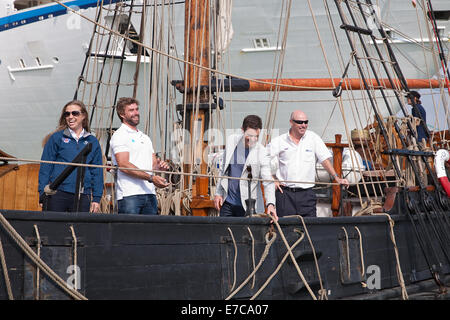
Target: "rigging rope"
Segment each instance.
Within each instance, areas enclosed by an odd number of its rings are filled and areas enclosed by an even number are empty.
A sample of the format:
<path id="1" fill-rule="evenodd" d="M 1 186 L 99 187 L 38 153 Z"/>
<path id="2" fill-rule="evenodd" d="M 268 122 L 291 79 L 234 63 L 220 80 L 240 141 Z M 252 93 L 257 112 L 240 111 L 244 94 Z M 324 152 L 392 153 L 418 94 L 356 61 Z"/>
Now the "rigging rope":
<path id="1" fill-rule="evenodd" d="M 119 170 L 129 170 L 150 172 L 155 173 L 166 174 L 169 172 L 158 170 L 148 169 L 128 168 L 115 166 L 103 165 L 85 164 L 66 162 L 39 160 L 24 159 L 4 157 L 0 157 L 0 161 L 4 160 L 7 161 L 15 161 L 37 163 L 47 163 L 54 164 L 67 165 L 81 167 L 86 167 L 99 168 Z M 317 181 L 312 182 L 310 181 L 284 180 L 265 179 L 253 178 L 251 179 L 243 177 L 220 176 L 208 174 L 201 174 L 177 172 L 170 172 L 171 174 L 183 176 L 202 177 L 221 179 L 241 180 L 246 181 L 271 182 L 297 183 L 326 185 L 328 186 L 339 185 L 338 183 Z M 387 182 L 399 182 L 402 180 L 390 180 L 388 181 L 374 181 L 373 184 L 383 184 Z M 356 185 L 360 184 L 359 182 L 350 184 L 351 185 Z"/>
<path id="2" fill-rule="evenodd" d="M 258 264 L 247 278 L 233 291 L 234 285 L 235 285 L 236 275 L 236 269 L 234 269 L 234 277 L 233 286 L 231 290 L 232 291 L 229 295 L 229 296 L 225 298 L 225 300 L 229 300 L 235 295 L 249 282 L 259 269 L 266 258 L 272 245 L 275 241 L 277 236 L 275 232 L 271 234 L 268 232 L 265 236 L 266 245 L 263 253 Z M 268 237 L 271 235 L 271 238 Z"/>
<path id="3" fill-rule="evenodd" d="M 36 253 L 31 249 L 24 239 L 23 239 L 6 219 L 0 211 L 0 224 L 23 251 L 38 267 L 62 289 L 73 298 L 77 300 L 88 300 L 85 296 L 69 287 L 64 280 L 59 277 L 42 259 L 38 257 Z"/>
<path id="4" fill-rule="evenodd" d="M 40 298 L 40 270 L 38 266 L 36 266 L 36 283 L 35 300 L 39 300 Z M 41 244 L 41 240 L 39 232 L 37 225 L 34 225 L 34 227 L 36 235 L 37 242 L 36 245 L 36 253 L 39 258 L 40 258 Z"/>
<path id="5" fill-rule="evenodd" d="M 0 240 L 0 260 L 3 271 L 4 278 L 7 290 L 7 292 L 9 300 L 14 300 L 8 271 L 6 263 L 6 259 L 5 256 L 1 239 Z"/>

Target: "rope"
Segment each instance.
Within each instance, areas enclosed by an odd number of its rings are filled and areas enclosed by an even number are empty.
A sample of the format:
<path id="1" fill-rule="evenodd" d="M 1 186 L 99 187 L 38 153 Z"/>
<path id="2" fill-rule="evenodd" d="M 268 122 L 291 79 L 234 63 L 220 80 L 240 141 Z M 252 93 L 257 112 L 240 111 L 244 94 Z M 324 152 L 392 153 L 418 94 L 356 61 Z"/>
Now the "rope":
<path id="1" fill-rule="evenodd" d="M 353 227 L 357 230 L 357 231 L 359 235 L 360 248 L 361 264 L 361 276 L 364 277 L 365 273 L 365 268 L 364 257 L 363 250 L 362 235 L 358 227 L 356 226 Z"/>
<path id="2" fill-rule="evenodd" d="M 65 281 L 58 276 L 43 260 L 39 258 L 36 254 L 29 246 L 26 242 L 15 230 L 12 226 L 0 212 L 0 223 L 7 232 L 11 237 L 23 251 L 38 267 L 42 269 L 47 276 L 48 276 L 68 294 L 73 298 L 79 300 L 86 300 L 88 299 L 78 292 L 68 287 Z"/>
<path id="3" fill-rule="evenodd" d="M 283 265 L 289 255 L 289 251 L 293 250 L 304 238 L 304 233 L 302 233 L 300 238 L 292 245 L 286 253 L 281 261 L 275 270 L 269 277 L 261 287 L 250 299 L 251 300 L 253 300 L 257 298 L 262 291 L 263 291 L 273 278 L 279 271 Z"/>
<path id="4" fill-rule="evenodd" d="M 224 300 L 229 300 L 243 288 L 248 282 L 254 276 L 265 260 L 269 252 L 269 250 L 272 245 L 276 239 L 277 236 L 276 233 L 272 233 L 272 238 L 269 239 L 270 233 L 271 232 L 267 232 L 265 237 L 266 245 L 263 253 L 258 264 L 254 270 L 252 272 L 241 284 L 237 289 L 230 293 L 230 295 Z"/>
<path id="5" fill-rule="evenodd" d="M 302 281 L 313 299 L 313 300 L 317 300 L 317 298 L 311 289 L 299 267 L 297 262 L 293 254 L 281 228 L 277 220 L 272 219 L 272 220 L 275 224 L 279 232 L 292 260 L 299 275 Z"/>
<path id="6" fill-rule="evenodd" d="M 254 270 L 255 268 L 255 242 L 254 237 L 249 227 L 247 227 L 249 233 L 252 240 L 252 264 Z M 256 278 L 254 275 L 253 278 L 251 288 L 252 290 L 254 287 Z"/>
<path id="7" fill-rule="evenodd" d="M 364 278 L 365 272 L 364 256 L 362 239 L 362 235 L 358 227 L 356 226 L 354 226 L 359 235 L 359 245 L 360 249 L 361 265 L 361 277 Z M 362 287 L 366 288 L 367 286 L 367 284 L 363 281 L 361 281 L 361 283 Z"/>
<path id="8" fill-rule="evenodd" d="M 390 237 L 394 247 L 394 249 L 396 260 L 396 268 L 397 276 L 401 289 L 402 299 L 405 300 L 409 299 L 408 296 L 405 283 L 402 272 L 400 262 L 399 254 L 394 231 L 394 227 L 395 223 L 393 219 L 391 218 L 389 214 L 385 213 L 379 213 L 386 216 L 387 217 L 390 228 Z"/>
<path id="9" fill-rule="evenodd" d="M 100 168 L 121 170 L 125 171 L 126 170 L 141 171 L 164 174 L 167 174 L 167 171 L 149 169 L 129 168 L 114 166 L 76 163 L 41 160 L 24 159 L 16 158 L 0 157 L 0 161 L 17 161 L 21 162 L 42 163 L 55 164 L 85 167 Z M 280 180 L 252 178 L 253 179 L 236 177 L 226 176 L 219 176 L 208 174 L 202 174 L 179 172 L 171 172 L 171 174 L 184 176 L 201 177 L 220 179 L 241 180 L 246 181 L 271 182 L 289 183 L 310 184 L 324 185 L 327 186 L 339 185 L 338 183 L 315 181 Z M 377 181 L 371 182 L 374 184 L 383 184 L 387 182 L 400 182 L 401 180 L 388 180 L 383 181 Z M 363 184 L 358 182 L 349 185 L 357 185 Z"/>
<path id="10" fill-rule="evenodd" d="M 348 276 L 350 279 L 351 274 L 350 269 L 350 258 L 349 249 L 348 234 L 345 228 L 343 227 L 340 228 L 344 230 L 344 232 L 346 240 L 346 248 L 345 246 L 346 252 L 346 256 L 348 272 Z"/>
<path id="11" fill-rule="evenodd" d="M 323 287 L 323 282 L 322 280 L 319 266 L 315 249 L 310 236 L 303 217 L 299 215 L 297 216 L 301 221 L 306 234 L 312 250 L 315 263 L 316 269 L 318 276 L 321 289 L 320 288 L 321 300 L 328 299 L 326 291 Z"/>
<path id="12" fill-rule="evenodd" d="M 35 300 L 39 300 L 40 298 L 40 270 L 38 266 L 36 266 L 36 285 Z M 41 241 L 41 240 L 39 232 L 37 225 L 34 225 L 35 232 L 36 234 L 37 242 L 36 246 L 37 246 L 37 255 L 40 259 Z"/>
<path id="13" fill-rule="evenodd" d="M 394 246 L 394 250 L 396 262 L 396 269 L 398 281 L 402 289 L 402 296 L 403 300 L 408 300 L 408 294 L 406 290 L 405 281 L 403 278 L 403 275 L 400 263 L 400 258 L 398 250 L 397 243 L 395 239 L 394 227 L 395 223 L 392 219 L 390 215 L 386 213 L 374 213 L 372 208 L 377 207 L 371 204 L 362 210 L 355 214 L 355 216 L 359 216 L 364 214 L 375 215 L 381 214 L 386 216 L 388 220 L 390 228 L 390 236 L 392 243 Z M 361 233 L 356 225 L 355 228 L 358 232 L 360 237 L 361 263 L 363 270 L 365 270 L 364 266 L 364 262 L 362 246 L 362 240 Z M 361 285 L 365 286 L 364 283 Z M 362 275 L 364 276 L 364 272 Z"/>
<path id="14" fill-rule="evenodd" d="M 354 216 L 361 216 L 367 214 L 374 214 L 374 210 L 382 208 L 382 206 L 380 202 L 378 201 L 374 201 L 373 199 L 368 203 L 367 201 L 362 204 L 362 206 L 361 210 L 360 210 L 353 215 Z"/>
<path id="15" fill-rule="evenodd" d="M 74 271 L 75 285 L 72 289 L 77 290 L 78 278 L 78 273 L 77 275 L 78 270 L 77 255 L 77 238 L 72 224 L 70 227 L 70 229 L 72 234 L 73 242 L 73 257 Z"/>
<path id="16" fill-rule="evenodd" d="M 233 272 L 233 284 L 230 290 L 231 291 L 233 290 L 236 284 L 236 275 L 237 267 L 236 269 L 237 259 L 237 247 L 236 242 L 232 231 L 229 227 L 227 228 L 231 236 L 233 242 L 234 248 L 234 255 Z"/>
<path id="17" fill-rule="evenodd" d="M 247 78 L 237 75 L 220 71 L 219 70 L 203 66 L 166 53 L 160 50 L 151 47 L 140 42 L 130 38 L 124 35 L 117 31 L 111 29 L 106 26 L 100 24 L 82 14 L 78 11 L 76 11 L 64 4 L 57 0 L 52 1 L 62 6 L 69 10 L 78 15 L 82 18 L 96 25 L 110 33 L 122 38 L 141 47 L 149 50 L 168 58 L 196 68 L 211 72 L 215 74 L 220 74 L 227 77 L 232 78 L 236 78 L 251 81 L 255 83 L 268 84 L 279 87 L 306 89 L 314 89 L 314 87 L 300 86 L 281 84 L 274 82 L 261 81 L 255 79 Z M 331 88 L 322 88 L 325 89 L 334 89 L 330 87 Z"/>
<path id="18" fill-rule="evenodd" d="M 394 246 L 394 250 L 396 258 L 396 269 L 399 282 L 400 285 L 402 289 L 402 296 L 403 300 L 407 300 L 408 296 L 402 272 L 400 262 L 398 248 L 396 242 L 395 236 L 394 229 L 395 222 L 394 221 L 389 215 L 385 213 L 384 215 L 386 216 L 389 222 L 390 230 L 390 235 L 392 242 Z"/>
<path id="19" fill-rule="evenodd" d="M 6 262 L 5 256 L 1 239 L 0 240 L 0 258 L 4 276 L 9 300 L 14 300 L 14 298 L 12 292 L 10 280 L 7 267 Z"/>

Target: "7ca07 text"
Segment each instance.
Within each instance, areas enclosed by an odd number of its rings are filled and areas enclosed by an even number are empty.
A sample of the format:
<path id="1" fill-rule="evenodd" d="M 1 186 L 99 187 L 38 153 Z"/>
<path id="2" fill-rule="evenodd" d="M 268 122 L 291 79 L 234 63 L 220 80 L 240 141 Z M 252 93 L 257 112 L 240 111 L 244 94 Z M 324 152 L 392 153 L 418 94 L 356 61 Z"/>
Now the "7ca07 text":
<path id="1" fill-rule="evenodd" d="M 257 304 L 253 305 L 253 304 L 248 305 L 244 304 L 234 304 L 228 305 L 228 303 L 225 307 L 225 314 L 228 315 L 264 315 L 267 313 L 269 305 L 267 304 L 260 304 L 262 305 Z"/>

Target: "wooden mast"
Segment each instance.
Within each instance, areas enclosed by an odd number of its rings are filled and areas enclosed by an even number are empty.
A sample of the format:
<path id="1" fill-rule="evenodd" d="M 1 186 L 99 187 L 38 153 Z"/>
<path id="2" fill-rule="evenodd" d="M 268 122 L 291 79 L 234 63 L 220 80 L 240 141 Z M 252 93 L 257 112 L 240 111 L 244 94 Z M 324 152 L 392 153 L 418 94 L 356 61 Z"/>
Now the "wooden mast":
<path id="1" fill-rule="evenodd" d="M 204 138 L 204 133 L 209 127 L 209 110 L 216 107 L 211 105 L 209 91 L 213 91 L 210 71 L 201 67 L 210 68 L 210 30 L 209 26 L 210 14 L 209 5 L 211 0 L 185 0 L 185 15 L 184 56 L 187 61 L 196 65 L 186 64 L 184 81 L 176 81 L 172 84 L 184 94 L 185 108 L 184 120 L 186 128 L 190 133 L 190 148 L 185 154 L 189 160 L 184 166 L 185 172 L 190 172 L 194 163 L 199 165 L 201 174 L 207 174 L 207 164 L 204 159 L 204 155 L 207 144 Z M 275 81 L 271 79 L 239 80 L 238 88 L 233 88 L 234 91 L 269 91 L 274 89 L 274 83 L 280 84 L 280 91 L 300 91 L 331 90 L 335 89 L 335 84 L 339 83 L 341 79 L 318 78 L 316 79 L 279 79 Z M 192 185 L 192 200 L 190 204 L 193 216 L 207 216 L 209 208 L 214 208 L 213 202 L 209 197 L 209 188 L 208 177 L 196 177 Z M 416 89 L 423 88 L 437 88 L 440 84 L 438 80 L 426 79 L 408 79 L 408 87 Z M 340 163 L 343 146 L 338 136 L 333 149 L 335 157 L 334 166 L 339 175 L 343 172 Z M 364 86 L 359 79 L 343 79 L 341 90 L 364 90 Z M 338 215 L 340 192 L 339 186 L 334 186 L 333 191 L 333 203 L 332 208 L 334 216 Z M 393 89 L 388 79 L 380 79 L 383 86 L 387 88 Z M 367 85 L 377 87 L 379 82 L 370 78 Z M 185 188 L 189 188 L 191 176 L 185 180 Z M 394 80 L 394 85 L 401 88 L 399 80 Z M 230 86 L 225 84 L 225 88 L 234 87 L 232 82 Z"/>
<path id="2" fill-rule="evenodd" d="M 207 174 L 207 164 L 204 158 L 204 151 L 207 145 L 204 141 L 204 132 L 208 129 L 209 121 L 209 117 L 210 99 L 209 90 L 197 90 L 196 88 L 204 88 L 210 83 L 210 71 L 188 64 L 185 68 L 185 77 L 184 82 L 186 87 L 190 89 L 185 91 L 186 112 L 185 119 L 186 128 L 190 131 L 191 146 L 194 146 L 194 155 L 189 157 L 189 163 L 193 160 L 195 164 L 200 164 L 200 174 Z M 187 61 L 203 67 L 210 68 L 210 59 L 209 0 L 185 0 L 185 33 L 184 52 Z M 193 185 L 193 197 L 190 206 L 192 211 L 192 215 L 199 216 L 208 216 L 208 209 L 215 207 L 209 197 L 208 186 L 208 178 L 204 177 L 197 177 Z M 190 173 L 190 168 L 194 164 L 190 163 L 185 166 L 185 171 Z M 189 186 L 189 180 L 185 179 L 185 187 Z"/>

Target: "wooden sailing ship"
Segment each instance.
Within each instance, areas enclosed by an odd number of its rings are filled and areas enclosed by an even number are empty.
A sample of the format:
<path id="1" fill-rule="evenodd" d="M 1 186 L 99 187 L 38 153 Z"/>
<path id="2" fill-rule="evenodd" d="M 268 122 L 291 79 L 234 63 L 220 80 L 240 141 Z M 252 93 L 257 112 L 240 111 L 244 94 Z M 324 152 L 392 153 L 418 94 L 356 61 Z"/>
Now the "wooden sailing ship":
<path id="1" fill-rule="evenodd" d="M 441 80 L 413 80 L 404 78 L 382 27 L 373 14 L 368 14 L 364 8 L 372 8 L 371 0 L 361 1 L 336 1 L 342 31 L 347 35 L 359 78 L 348 78 L 347 68 L 341 78 L 308 80 L 296 79 L 254 79 L 218 78 L 220 72 L 212 67 L 209 28 L 210 0 L 193 0 L 185 2 L 185 18 L 184 79 L 172 79 L 171 84 L 183 94 L 183 103 L 175 107 L 182 117 L 177 127 L 186 129 L 190 136 L 180 139 L 187 150 L 182 156 L 185 162 L 173 163 L 172 182 L 180 188 L 160 193 L 160 202 L 170 198 L 175 209 L 165 206 L 163 215 L 151 217 L 114 215 L 114 197 L 105 199 L 103 207 L 105 214 L 60 213 L 38 212 L 36 187 L 38 164 L 16 165 L 11 156 L 2 154 L 6 166 L 0 167 L 1 248 L 4 289 L 0 293 L 2 298 L 47 299 L 219 299 L 406 299 L 427 290 L 430 297 L 446 297 L 450 270 L 449 201 L 436 176 L 433 162 L 436 149 L 449 149 L 448 131 L 430 133 L 427 149 L 415 143 L 415 123 L 409 118 L 402 123 L 386 120 L 379 112 L 374 92 L 380 93 L 390 116 L 394 116 L 386 91 L 390 89 L 407 117 L 402 94 L 413 88 L 444 87 Z M 335 141 L 327 144 L 333 151 L 333 162 L 337 174 L 343 174 L 342 160 L 345 147 L 360 152 L 361 157 L 374 163 L 373 170 L 359 171 L 362 180 L 353 184 L 349 193 L 327 181 L 321 198 L 331 213 L 328 217 L 306 218 L 292 216 L 273 222 L 267 217 L 224 218 L 215 216 L 211 198 L 214 188 L 214 171 L 202 155 L 212 152 L 206 133 L 212 122 L 212 116 L 220 110 L 219 88 L 224 91 L 270 90 L 276 93 L 283 90 L 329 90 L 340 102 L 342 90 L 365 90 L 373 121 L 348 134 L 346 144 L 338 134 Z M 144 43 L 144 21 L 138 35 L 132 35 L 129 26 L 124 34 L 96 23 L 76 94 L 77 98 L 87 100 L 91 108 L 91 122 L 101 117 L 109 122 L 96 133 L 104 139 L 106 159 L 108 155 L 108 140 L 114 129 L 114 108 L 102 113 L 101 95 L 105 90 L 95 83 L 97 90 L 87 98 L 88 64 L 102 58 L 103 64 L 97 67 L 102 76 L 107 64 L 120 50 L 112 49 L 114 36 L 122 40 L 122 58 L 114 63 L 122 67 L 127 44 L 137 45 L 136 60 L 156 59 L 157 49 Z M 367 16 L 375 20 L 377 33 L 383 38 L 388 57 L 375 47 L 376 57 L 369 56 L 364 38 L 376 45 L 375 31 L 369 28 Z M 119 25 L 130 21 L 134 6 L 119 2 L 116 7 Z M 101 54 L 92 46 L 100 30 L 109 32 L 109 39 Z M 139 66 L 134 73 L 133 95 L 138 91 Z M 150 79 L 149 91 L 158 91 L 155 72 Z M 117 84 L 112 96 L 117 98 L 121 90 Z M 145 1 L 140 10 L 143 22 L 146 9 Z M 384 75 L 372 64 L 376 58 Z M 353 38 L 360 39 L 360 46 L 353 47 Z M 121 83 L 120 67 L 114 75 Z M 410 172 L 410 182 L 406 182 L 406 171 Z M 367 71 L 361 64 L 367 62 Z"/>

